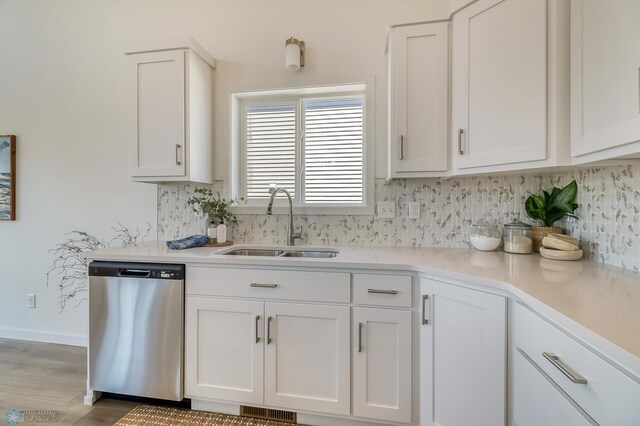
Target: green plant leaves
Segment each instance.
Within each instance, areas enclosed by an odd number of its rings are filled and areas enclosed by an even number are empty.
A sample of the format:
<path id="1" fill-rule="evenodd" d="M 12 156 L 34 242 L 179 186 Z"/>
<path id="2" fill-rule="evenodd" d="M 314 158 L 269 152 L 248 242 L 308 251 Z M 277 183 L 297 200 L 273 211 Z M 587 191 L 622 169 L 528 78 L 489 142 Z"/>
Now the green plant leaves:
<path id="1" fill-rule="evenodd" d="M 533 219 L 539 220 L 543 222 L 545 226 L 551 226 L 556 222 L 566 216 L 578 219 L 574 212 L 580 206 L 576 203 L 578 190 L 576 181 L 574 180 L 563 188 L 554 187 L 551 192 L 543 191 L 543 197 L 533 194 L 526 199 L 525 208 L 527 215 Z"/>
<path id="2" fill-rule="evenodd" d="M 201 212 L 209 217 L 210 220 L 218 219 L 228 223 L 237 223 L 237 217 L 230 211 L 230 207 L 241 202 L 245 202 L 243 197 L 227 200 L 221 197 L 219 193 L 214 194 L 212 190 L 208 188 L 196 188 L 194 191 L 194 195 L 188 199 L 187 203 L 191 206 L 194 212 Z"/>
<path id="3" fill-rule="evenodd" d="M 560 207 L 565 207 L 575 202 L 577 198 L 577 184 L 575 180 L 574 180 L 556 193 L 556 195 L 551 197 L 550 201 L 553 206 Z"/>
<path id="4" fill-rule="evenodd" d="M 525 202 L 525 209 L 527 213 L 531 218 L 544 221 L 544 211 L 543 209 L 544 205 L 544 201 L 540 197 L 535 195 L 531 195 Z"/>

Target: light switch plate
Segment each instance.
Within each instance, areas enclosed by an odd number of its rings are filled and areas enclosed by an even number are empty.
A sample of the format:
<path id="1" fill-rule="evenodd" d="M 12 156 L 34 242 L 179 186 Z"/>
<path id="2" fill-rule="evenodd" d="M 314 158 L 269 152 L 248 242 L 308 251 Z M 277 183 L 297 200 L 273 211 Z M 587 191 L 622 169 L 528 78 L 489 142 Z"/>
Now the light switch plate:
<path id="1" fill-rule="evenodd" d="M 396 217 L 396 213 L 395 211 L 396 207 L 395 202 L 377 202 L 377 208 L 378 218 L 392 219 Z"/>
<path id="2" fill-rule="evenodd" d="M 418 219 L 420 218 L 421 208 L 421 203 L 419 202 L 408 202 L 408 217 L 411 219 Z"/>

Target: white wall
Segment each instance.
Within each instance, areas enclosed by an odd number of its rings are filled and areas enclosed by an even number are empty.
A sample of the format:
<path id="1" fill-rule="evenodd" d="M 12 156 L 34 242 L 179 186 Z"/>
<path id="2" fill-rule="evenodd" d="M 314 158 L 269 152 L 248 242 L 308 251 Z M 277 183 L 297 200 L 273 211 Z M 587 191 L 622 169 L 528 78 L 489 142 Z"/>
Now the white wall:
<path id="1" fill-rule="evenodd" d="M 86 301 L 76 308 L 72 302 L 64 312 L 58 313 L 56 282 L 47 288 L 45 274 L 54 257 L 47 251 L 65 238 L 64 232 L 80 229 L 102 237 L 111 235 L 110 229 L 117 221 L 132 228 L 150 223 L 156 227 L 156 186 L 129 182 L 127 175 L 128 145 L 119 133 L 121 109 L 119 87 L 125 61 L 116 34 L 117 22 L 113 13 L 105 13 L 88 2 L 0 1 L 0 134 L 17 134 L 17 222 L 0 222 L 0 336 L 81 343 L 86 333 Z M 26 293 L 37 294 L 37 309 L 26 309 Z"/>
<path id="2" fill-rule="evenodd" d="M 119 130 L 122 119 L 122 83 L 127 61 L 122 53 L 132 41 L 191 35 L 218 59 L 215 102 L 216 179 L 226 179 L 229 150 L 229 93 L 236 91 L 360 81 L 376 76 L 376 175 L 384 176 L 386 125 L 386 59 L 384 53 L 387 25 L 444 18 L 449 14 L 449 0 L 211 0 L 207 1 L 111 0 L 0 0 L 0 134 L 18 135 L 18 221 L 0 223 L 0 335 L 77 342 L 86 330 L 86 303 L 58 314 L 55 287 L 45 287 L 45 273 L 53 258 L 48 250 L 70 230 L 82 229 L 103 237 L 117 220 L 130 227 L 156 222 L 156 191 L 153 185 L 130 183 L 127 177 L 127 143 Z M 291 35 L 307 43 L 306 67 L 295 74 L 284 69 L 284 41 Z M 26 293 L 37 293 L 39 306 L 34 310 L 26 309 Z"/>

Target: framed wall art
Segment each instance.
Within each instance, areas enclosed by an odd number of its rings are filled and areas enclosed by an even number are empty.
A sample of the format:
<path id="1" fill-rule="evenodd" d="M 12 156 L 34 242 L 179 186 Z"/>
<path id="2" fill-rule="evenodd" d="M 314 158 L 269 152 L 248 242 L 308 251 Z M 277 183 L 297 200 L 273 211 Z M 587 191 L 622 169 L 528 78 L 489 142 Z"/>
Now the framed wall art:
<path id="1" fill-rule="evenodd" d="M 16 212 L 15 200 L 16 198 L 16 139 L 15 135 L 0 135 L 0 220 L 15 220 Z"/>

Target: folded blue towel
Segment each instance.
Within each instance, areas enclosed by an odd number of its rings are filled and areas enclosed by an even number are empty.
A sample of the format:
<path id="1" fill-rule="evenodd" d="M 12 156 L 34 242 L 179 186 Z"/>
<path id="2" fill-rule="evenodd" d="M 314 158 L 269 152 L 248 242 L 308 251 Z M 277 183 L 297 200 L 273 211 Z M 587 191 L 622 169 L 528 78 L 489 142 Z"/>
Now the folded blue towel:
<path id="1" fill-rule="evenodd" d="M 193 235 L 191 236 L 177 240 L 167 241 L 166 244 L 169 249 L 178 250 L 200 247 L 208 243 L 209 241 L 209 237 L 205 235 Z"/>

